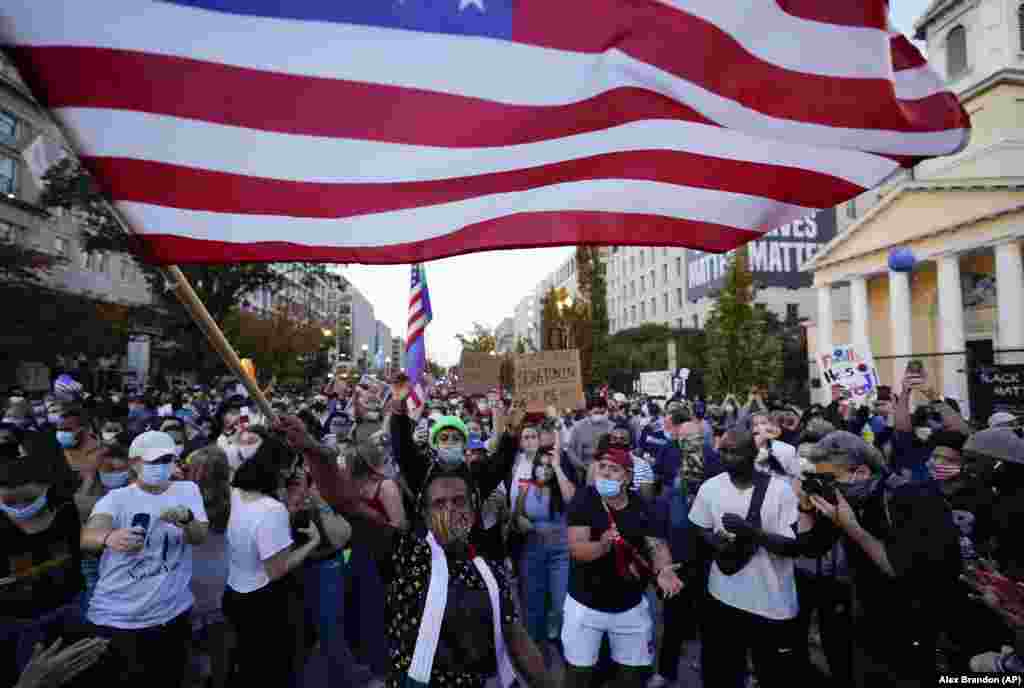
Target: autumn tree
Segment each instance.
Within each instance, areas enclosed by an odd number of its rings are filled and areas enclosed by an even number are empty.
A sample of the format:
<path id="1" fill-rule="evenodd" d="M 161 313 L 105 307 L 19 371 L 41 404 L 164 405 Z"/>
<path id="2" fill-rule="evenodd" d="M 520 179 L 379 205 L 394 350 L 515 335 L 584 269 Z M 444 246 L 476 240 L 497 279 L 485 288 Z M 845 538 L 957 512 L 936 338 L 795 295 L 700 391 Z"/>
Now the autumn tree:
<path id="1" fill-rule="evenodd" d="M 714 301 L 705 329 L 707 340 L 712 344 L 707 347 L 705 378 L 708 393 L 718 398 L 730 393 L 744 394 L 754 384 L 772 388 L 779 384 L 782 372 L 782 344 L 780 338 L 770 332 L 766 312 L 754 304 L 753 278 L 749 269 L 746 247 L 740 247 L 730 258 L 725 280 Z"/>
<path id="2" fill-rule="evenodd" d="M 492 330 L 479 322 L 474 322 L 470 333 L 457 334 L 456 337 L 462 347 L 463 351 L 479 353 L 488 353 L 496 350 L 496 339 Z"/>
<path id="3" fill-rule="evenodd" d="M 584 386 L 603 384 L 608 381 L 609 368 L 608 357 L 608 344 L 609 328 L 606 287 L 606 263 L 601 258 L 601 248 L 580 245 L 576 250 L 577 278 L 581 302 L 578 315 L 580 319 L 578 341 L 580 350 L 582 375 Z"/>
<path id="4" fill-rule="evenodd" d="M 304 371 L 303 360 L 312 355 L 318 354 L 327 339 L 320 327 L 294 318 L 282 307 L 267 315 L 238 310 L 231 313 L 225 323 L 225 332 L 234 343 L 241 356 L 250 358 L 261 376 L 275 376 L 282 379 L 301 377 Z"/>

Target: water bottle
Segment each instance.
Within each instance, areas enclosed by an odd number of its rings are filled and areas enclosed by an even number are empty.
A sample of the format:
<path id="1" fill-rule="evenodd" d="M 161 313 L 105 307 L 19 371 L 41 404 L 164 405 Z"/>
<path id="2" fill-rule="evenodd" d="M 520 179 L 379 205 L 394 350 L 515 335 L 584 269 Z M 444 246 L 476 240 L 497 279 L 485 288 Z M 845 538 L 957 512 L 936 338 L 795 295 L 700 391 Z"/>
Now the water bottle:
<path id="1" fill-rule="evenodd" d="M 870 445 L 874 445 L 875 438 L 875 434 L 872 429 L 870 422 L 866 423 L 862 432 L 862 437 L 865 442 Z"/>

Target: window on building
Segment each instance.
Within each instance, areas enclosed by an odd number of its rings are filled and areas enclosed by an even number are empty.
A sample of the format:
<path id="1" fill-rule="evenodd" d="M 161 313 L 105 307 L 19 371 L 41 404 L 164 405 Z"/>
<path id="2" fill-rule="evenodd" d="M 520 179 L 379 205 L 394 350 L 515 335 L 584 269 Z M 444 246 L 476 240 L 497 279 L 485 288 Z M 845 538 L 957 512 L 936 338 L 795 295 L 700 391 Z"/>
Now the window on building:
<path id="1" fill-rule="evenodd" d="M 6 110 L 0 109 L 0 140 L 13 144 L 16 140 L 18 128 L 18 120 L 16 116 Z"/>
<path id="2" fill-rule="evenodd" d="M 856 219 L 857 216 L 856 203 L 855 199 L 851 199 L 846 206 L 846 214 L 849 219 Z"/>
<path id="3" fill-rule="evenodd" d="M 675 257 L 675 273 L 677 278 L 682 276 L 682 257 Z"/>
<path id="4" fill-rule="evenodd" d="M 0 242 L 8 244 L 20 244 L 23 239 L 25 229 L 21 226 L 6 222 L 0 220 Z"/>
<path id="5" fill-rule="evenodd" d="M 642 301 L 641 300 L 640 307 L 640 316 L 641 320 L 645 320 L 647 316 L 646 315 L 646 302 Z"/>
<path id="6" fill-rule="evenodd" d="M 683 319 L 679 317 L 676 321 L 676 328 L 681 330 L 682 328 L 683 330 Z"/>
<path id="7" fill-rule="evenodd" d="M 127 282 L 135 282 L 135 270 L 134 261 L 127 256 L 122 256 L 121 263 L 121 280 Z"/>
<path id="8" fill-rule="evenodd" d="M 16 190 L 16 178 L 17 164 L 14 158 L 2 155 L 0 155 L 0 193 L 5 194 L 14 194 Z"/>
<path id="9" fill-rule="evenodd" d="M 631 307 L 631 318 L 634 323 L 637 321 L 637 316 L 636 307 L 635 305 Z"/>
<path id="10" fill-rule="evenodd" d="M 631 281 L 630 286 L 630 297 L 635 299 L 636 295 L 636 285 L 635 281 Z"/>
<path id="11" fill-rule="evenodd" d="M 641 293 L 644 293 L 646 289 L 646 277 L 641 275 L 640 280 L 640 287 Z"/>
<path id="12" fill-rule="evenodd" d="M 699 315 L 697 314 L 693 314 L 692 318 L 693 326 L 694 329 L 698 329 L 700 328 L 699 321 Z"/>
<path id="13" fill-rule="evenodd" d="M 663 284 L 667 284 L 669 279 L 669 272 L 668 274 L 669 267 L 667 263 L 662 265 L 662 278 Z"/>
<path id="14" fill-rule="evenodd" d="M 629 322 L 629 316 L 627 308 L 623 308 L 622 311 L 622 320 L 623 324 L 625 324 Z"/>
<path id="15" fill-rule="evenodd" d="M 669 295 L 667 292 L 663 294 L 663 313 L 667 314 L 669 311 Z"/>
<path id="16" fill-rule="evenodd" d="M 631 255 L 630 258 L 630 272 L 632 273 L 635 269 L 635 256 Z"/>
<path id="17" fill-rule="evenodd" d="M 54 242 L 54 252 L 58 257 L 67 258 L 69 253 L 69 245 L 67 240 L 61 237 L 55 237 Z"/>
<path id="18" fill-rule="evenodd" d="M 786 305 L 786 317 L 787 321 L 792 322 L 796 322 L 799 318 L 799 304 L 795 303 L 790 303 Z"/>
<path id="19" fill-rule="evenodd" d="M 639 264 L 640 268 L 644 268 L 644 253 L 641 251 L 639 255 Z"/>
<path id="20" fill-rule="evenodd" d="M 1019 50 L 1024 51 L 1024 4 L 1021 4 L 1018 9 L 1018 19 L 1019 41 Z"/>
<path id="21" fill-rule="evenodd" d="M 950 30 L 947 34 L 946 41 L 947 77 L 952 79 L 961 75 L 967 70 L 968 62 L 967 57 L 967 51 L 966 30 L 962 25 L 958 25 Z"/>
<path id="22" fill-rule="evenodd" d="M 656 316 L 656 306 L 657 300 L 655 296 L 650 299 L 650 313 L 652 318 Z"/>
<path id="23" fill-rule="evenodd" d="M 675 292 L 676 294 L 676 308 L 682 308 L 683 304 L 683 292 L 682 288 L 677 288 Z"/>
<path id="24" fill-rule="evenodd" d="M 649 274 L 650 284 L 652 290 L 655 286 L 655 270 L 652 269 Z"/>

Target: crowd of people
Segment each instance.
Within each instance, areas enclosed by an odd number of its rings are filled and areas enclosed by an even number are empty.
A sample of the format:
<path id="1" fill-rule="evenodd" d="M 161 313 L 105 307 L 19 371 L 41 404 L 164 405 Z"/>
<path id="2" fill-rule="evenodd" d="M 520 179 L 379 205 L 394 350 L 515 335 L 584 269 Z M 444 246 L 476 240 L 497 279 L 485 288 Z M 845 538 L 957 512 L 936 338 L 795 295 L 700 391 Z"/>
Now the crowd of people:
<path id="1" fill-rule="evenodd" d="M 319 390 L 268 389 L 274 416 L 265 418 L 238 385 L 95 395 L 65 374 L 43 398 L 11 389 L 0 428 L 0 685 L 21 687 L 139 685 L 178 688 L 272 685 L 483 687 L 489 680 L 508 686 L 668 686 L 680 681 L 680 660 L 689 644 L 701 643 L 696 668 L 707 687 L 784 686 L 806 678 L 848 686 L 933 686 L 942 672 L 1024 673 L 1024 553 L 1015 534 L 1024 517 L 1024 443 L 1021 419 L 1004 412 L 974 424 L 930 389 L 925 375 L 907 375 L 898 390 L 884 389 L 860 404 L 835 387 L 832 404 L 801 408 L 757 387 L 743 398 L 654 400 L 614 393 L 589 399 L 585 408 L 529 412 L 502 393 L 461 397 L 437 392 L 417 408 L 409 403 L 409 381 L 333 380 Z"/>

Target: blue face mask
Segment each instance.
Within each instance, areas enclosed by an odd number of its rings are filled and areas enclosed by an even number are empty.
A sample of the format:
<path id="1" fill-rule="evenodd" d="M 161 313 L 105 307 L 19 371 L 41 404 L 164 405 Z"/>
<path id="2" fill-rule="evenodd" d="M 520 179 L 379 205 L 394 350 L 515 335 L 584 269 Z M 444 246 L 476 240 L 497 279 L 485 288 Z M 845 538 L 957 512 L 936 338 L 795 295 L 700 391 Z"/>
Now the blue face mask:
<path id="1" fill-rule="evenodd" d="M 78 443 L 78 439 L 76 433 L 69 431 L 57 431 L 56 438 L 59 444 L 65 449 L 74 448 Z"/>
<path id="2" fill-rule="evenodd" d="M 39 514 L 47 506 L 47 496 L 45 492 L 30 504 L 20 507 L 11 507 L 0 503 L 0 509 L 14 519 L 20 521 L 28 520 Z"/>
<path id="3" fill-rule="evenodd" d="M 123 471 L 121 472 L 99 473 L 103 486 L 108 489 L 115 489 L 126 486 L 130 479 L 130 471 Z"/>
<path id="4" fill-rule="evenodd" d="M 444 464 L 450 466 L 454 466 L 464 462 L 464 448 L 462 444 L 458 444 L 452 446 L 436 448 L 439 461 Z"/>
<path id="5" fill-rule="evenodd" d="M 169 481 L 173 470 L 173 464 L 168 463 L 164 464 L 148 463 L 144 463 L 141 470 L 141 481 L 145 484 L 153 486 L 160 485 Z"/>
<path id="6" fill-rule="evenodd" d="M 597 491 L 601 497 L 608 498 L 618 496 L 621 490 L 621 484 L 619 481 L 610 479 L 598 478 L 595 482 L 595 486 Z"/>
<path id="7" fill-rule="evenodd" d="M 52 425 L 56 425 L 60 423 L 61 419 L 61 414 L 47 414 L 46 417 L 47 422 Z"/>

